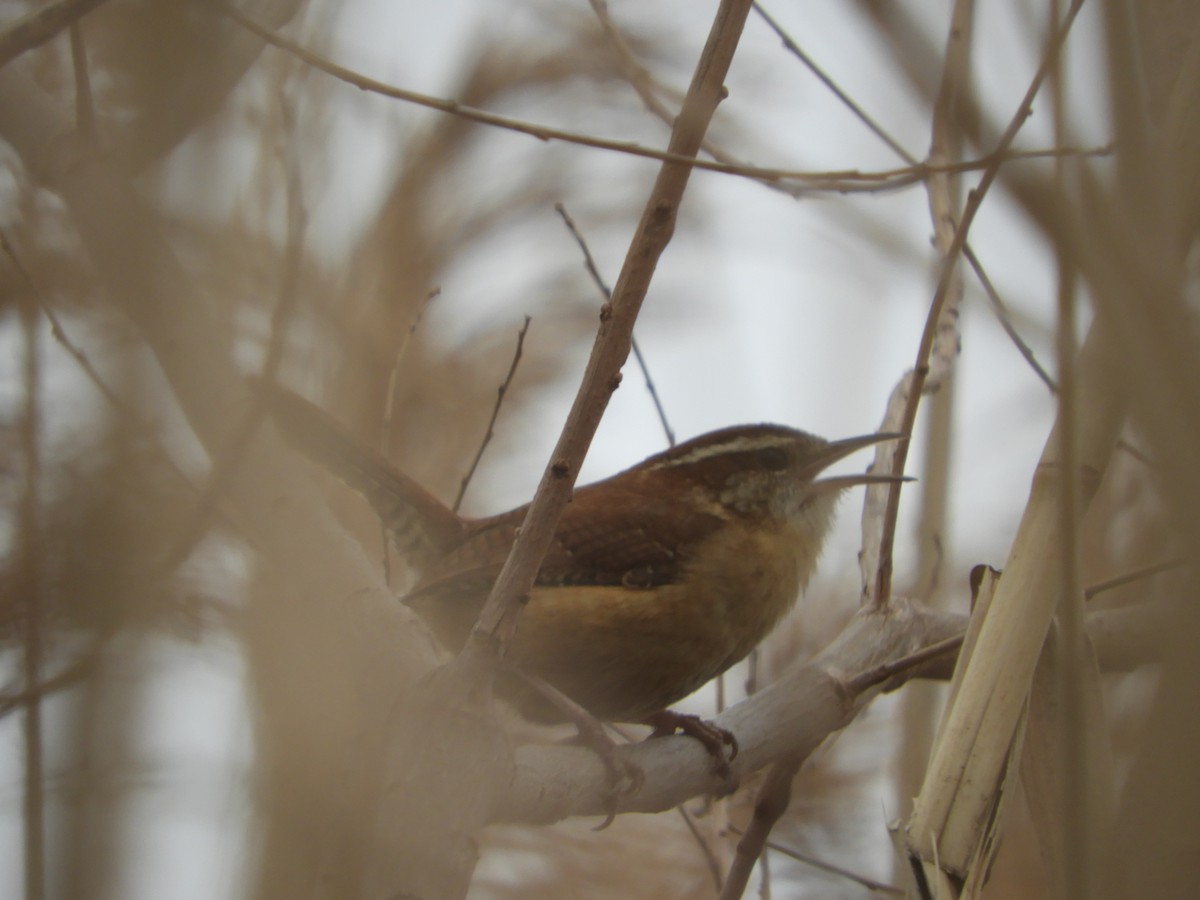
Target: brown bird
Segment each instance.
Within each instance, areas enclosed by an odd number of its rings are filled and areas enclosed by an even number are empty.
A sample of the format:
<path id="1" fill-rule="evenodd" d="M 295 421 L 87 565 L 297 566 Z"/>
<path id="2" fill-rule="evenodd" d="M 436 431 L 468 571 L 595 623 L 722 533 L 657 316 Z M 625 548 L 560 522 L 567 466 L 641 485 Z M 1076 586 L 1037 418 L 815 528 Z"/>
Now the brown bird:
<path id="1" fill-rule="evenodd" d="M 891 475 L 856 474 L 819 479 L 826 467 L 859 449 L 900 435 L 874 434 L 833 442 L 780 425 L 749 425 L 723 429 L 694 438 L 607 479 L 577 489 L 562 517 L 507 656 L 518 670 L 546 681 L 603 721 L 648 721 L 745 657 L 793 605 L 812 575 L 840 493 L 855 484 L 899 480 Z M 528 507 L 481 519 L 462 518 L 370 450 L 316 406 L 284 389 L 270 388 L 270 409 L 289 439 L 366 497 L 386 526 L 397 549 L 420 575 L 404 601 L 421 615 L 448 649 L 457 652 L 464 642 L 508 554 Z M 525 714 L 538 719 L 562 719 L 533 690 L 509 687 Z"/>

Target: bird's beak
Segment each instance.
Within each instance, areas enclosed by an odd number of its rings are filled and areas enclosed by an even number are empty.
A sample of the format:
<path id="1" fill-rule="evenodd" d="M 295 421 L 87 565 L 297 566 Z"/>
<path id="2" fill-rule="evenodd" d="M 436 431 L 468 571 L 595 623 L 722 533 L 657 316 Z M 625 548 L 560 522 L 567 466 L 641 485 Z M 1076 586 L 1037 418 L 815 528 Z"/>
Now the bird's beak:
<path id="1" fill-rule="evenodd" d="M 821 492 L 834 491 L 861 484 L 886 483 L 897 483 L 916 480 L 907 476 L 878 473 L 855 473 L 819 479 L 815 479 L 816 475 L 831 465 L 858 450 L 884 441 L 904 439 L 905 434 L 886 432 L 853 437 L 830 442 L 818 459 L 813 462 L 812 472 L 814 479 L 813 488 Z"/>

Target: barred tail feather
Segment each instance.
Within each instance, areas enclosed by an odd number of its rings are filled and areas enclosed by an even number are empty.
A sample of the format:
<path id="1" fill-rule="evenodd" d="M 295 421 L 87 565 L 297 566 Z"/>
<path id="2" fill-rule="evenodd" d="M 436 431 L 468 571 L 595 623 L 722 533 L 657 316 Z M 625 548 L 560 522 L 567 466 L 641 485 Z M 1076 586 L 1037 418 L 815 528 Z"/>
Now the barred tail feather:
<path id="1" fill-rule="evenodd" d="M 267 407 L 280 430 L 291 443 L 367 499 L 391 535 L 398 552 L 420 571 L 462 541 L 464 521 L 418 484 L 391 466 L 383 457 L 357 438 L 322 409 L 288 389 L 275 385 L 259 385 L 267 397 Z"/>

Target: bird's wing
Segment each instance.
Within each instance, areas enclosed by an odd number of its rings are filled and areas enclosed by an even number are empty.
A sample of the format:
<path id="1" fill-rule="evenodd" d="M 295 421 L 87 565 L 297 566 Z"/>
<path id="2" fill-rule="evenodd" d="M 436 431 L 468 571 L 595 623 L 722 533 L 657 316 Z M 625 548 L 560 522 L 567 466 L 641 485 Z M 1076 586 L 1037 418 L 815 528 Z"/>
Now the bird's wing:
<path id="1" fill-rule="evenodd" d="M 602 493 L 585 488 L 577 492 L 561 523 L 536 578 L 534 586 L 619 586 L 637 590 L 673 583 L 680 578 L 696 547 L 722 524 L 718 516 L 699 512 L 691 504 L 636 494 L 624 495 L 610 483 Z M 446 629 L 465 634 L 504 564 L 526 511 L 525 507 L 492 519 L 478 521 L 462 545 L 432 566 L 406 600 L 411 605 L 435 618 L 455 620 Z M 663 534 L 671 534 L 669 543 L 654 536 Z"/>

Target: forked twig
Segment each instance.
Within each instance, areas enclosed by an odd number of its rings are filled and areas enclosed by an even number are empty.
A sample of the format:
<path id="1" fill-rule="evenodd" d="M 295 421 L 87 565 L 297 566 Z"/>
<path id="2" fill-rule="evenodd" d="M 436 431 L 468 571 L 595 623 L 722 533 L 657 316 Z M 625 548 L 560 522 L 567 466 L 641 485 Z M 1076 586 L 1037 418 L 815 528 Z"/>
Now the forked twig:
<path id="1" fill-rule="evenodd" d="M 679 814 L 687 827 L 703 858 L 713 880 L 715 888 L 718 892 L 722 890 L 724 881 L 720 865 L 711 847 L 699 829 L 694 820 L 683 804 L 678 804 L 674 807 Z"/>
<path id="2" fill-rule="evenodd" d="M 576 241 L 584 257 L 586 269 L 606 300 L 611 300 L 611 291 L 598 269 L 589 247 L 563 204 L 560 202 L 555 204 L 555 209 Z M 634 355 L 659 418 L 669 445 L 673 447 L 675 443 L 675 436 L 667 418 L 664 408 L 637 341 L 635 337 L 631 337 L 631 344 Z"/>

